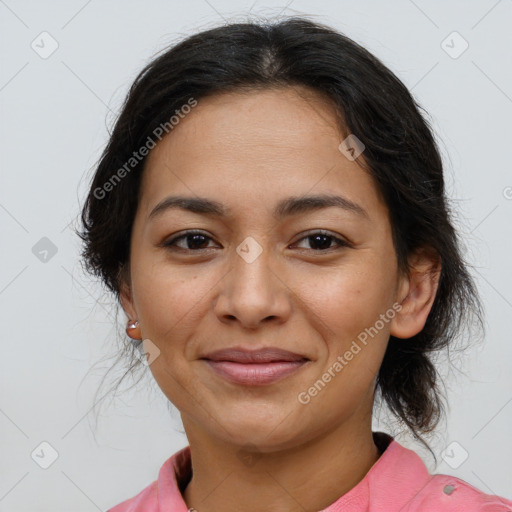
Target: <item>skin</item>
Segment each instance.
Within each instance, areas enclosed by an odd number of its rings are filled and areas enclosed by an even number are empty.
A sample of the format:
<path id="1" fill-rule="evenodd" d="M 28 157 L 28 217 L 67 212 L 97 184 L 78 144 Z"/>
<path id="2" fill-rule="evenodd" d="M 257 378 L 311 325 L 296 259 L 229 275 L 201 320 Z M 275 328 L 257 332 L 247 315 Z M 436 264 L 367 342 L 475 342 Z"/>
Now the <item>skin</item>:
<path id="1" fill-rule="evenodd" d="M 440 269 L 438 260 L 426 251 L 411 256 L 409 277 L 398 272 L 388 211 L 369 175 L 337 148 L 344 138 L 329 102 L 314 92 L 297 86 L 256 92 L 225 94 L 199 100 L 198 105 L 150 152 L 143 175 L 141 194 L 132 234 L 129 273 L 122 285 L 121 302 L 129 319 L 139 319 L 138 337 L 152 342 L 161 352 L 149 367 L 159 387 L 180 412 L 192 454 L 193 476 L 183 495 L 187 505 L 201 512 L 226 511 L 313 511 L 325 508 L 361 481 L 380 455 L 373 441 L 371 423 L 375 381 L 390 334 L 405 340 L 421 331 L 434 301 Z M 201 358 L 210 351 L 241 345 L 252 348 L 275 346 L 306 356 L 310 361 L 294 374 L 266 386 L 245 386 L 228 382 L 214 373 Z M 395 305 L 400 304 L 402 308 L 307 405 L 296 398 L 311 387 L 349 348 L 356 337 Z M 304 212 L 277 220 L 271 214 L 280 199 L 308 194 L 340 194 L 365 209 L 368 217 L 336 207 Z M 149 212 L 169 195 L 210 198 L 223 204 L 232 213 L 224 218 L 171 208 L 150 219 Z M 248 236 L 257 241 L 263 252 L 250 264 L 235 251 Z M 209 237 L 196 242 L 185 238 L 166 248 L 160 244 L 193 229 Z M 321 230 L 351 244 L 339 248 L 334 237 L 318 242 L 306 237 Z M 241 454 L 254 456 L 249 465 Z"/>

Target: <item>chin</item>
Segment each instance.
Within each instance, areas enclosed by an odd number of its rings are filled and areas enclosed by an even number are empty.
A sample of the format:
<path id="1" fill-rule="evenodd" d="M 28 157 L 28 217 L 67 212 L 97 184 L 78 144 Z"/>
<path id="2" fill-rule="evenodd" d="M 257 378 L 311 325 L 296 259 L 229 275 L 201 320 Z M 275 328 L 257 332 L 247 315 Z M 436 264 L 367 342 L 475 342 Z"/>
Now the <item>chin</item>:
<path id="1" fill-rule="evenodd" d="M 245 447 L 250 451 L 265 453 L 271 453 L 291 448 L 302 442 L 308 437 L 306 433 L 300 431 L 300 427 L 295 421 L 293 433 L 289 429 L 290 426 L 284 418 L 280 418 L 272 423 L 255 418 L 245 416 L 242 420 L 235 418 L 230 422 L 226 423 L 226 415 L 223 419 L 223 426 L 226 428 L 217 428 L 215 433 L 210 433 L 226 442 L 230 444 L 239 446 L 242 451 Z"/>

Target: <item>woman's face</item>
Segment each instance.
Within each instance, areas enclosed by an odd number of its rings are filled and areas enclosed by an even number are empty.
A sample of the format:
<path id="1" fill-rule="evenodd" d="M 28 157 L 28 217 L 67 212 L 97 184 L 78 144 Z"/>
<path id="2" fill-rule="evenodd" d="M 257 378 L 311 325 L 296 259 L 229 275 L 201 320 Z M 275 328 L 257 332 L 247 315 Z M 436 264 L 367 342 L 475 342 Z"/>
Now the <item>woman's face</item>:
<path id="1" fill-rule="evenodd" d="M 131 319 L 138 318 L 148 351 L 160 351 L 149 367 L 163 393 L 180 410 L 185 428 L 232 444 L 254 443 L 264 452 L 303 443 L 344 424 L 369 421 L 376 375 L 395 324 L 397 306 L 404 298 L 402 278 L 398 274 L 388 211 L 370 177 L 338 148 L 343 139 L 331 106 L 306 88 L 288 88 L 261 92 L 225 94 L 201 100 L 149 154 L 143 176 L 140 200 L 132 233 L 129 287 L 122 294 L 123 306 Z M 214 351 L 233 347 L 251 349 L 275 347 L 301 355 L 307 362 L 295 365 L 295 370 L 272 382 L 238 383 L 218 374 L 204 356 Z M 161 202 L 175 196 L 212 202 L 225 213 L 168 206 L 151 214 Z M 339 197 L 358 205 L 352 208 L 343 207 L 343 201 L 322 208 L 319 201 L 305 201 L 311 196 Z M 203 236 L 181 237 L 171 245 L 163 245 L 193 229 Z"/>

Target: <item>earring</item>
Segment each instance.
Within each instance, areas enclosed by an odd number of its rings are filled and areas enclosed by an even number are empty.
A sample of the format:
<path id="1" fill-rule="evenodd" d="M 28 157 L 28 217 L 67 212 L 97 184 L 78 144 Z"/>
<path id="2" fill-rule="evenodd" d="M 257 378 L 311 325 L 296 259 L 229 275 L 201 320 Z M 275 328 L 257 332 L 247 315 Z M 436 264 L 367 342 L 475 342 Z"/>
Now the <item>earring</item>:
<path id="1" fill-rule="evenodd" d="M 133 322 L 129 321 L 126 328 L 126 332 L 129 337 L 133 340 L 139 341 L 142 339 L 140 331 L 139 322 L 138 320 L 137 320 Z"/>

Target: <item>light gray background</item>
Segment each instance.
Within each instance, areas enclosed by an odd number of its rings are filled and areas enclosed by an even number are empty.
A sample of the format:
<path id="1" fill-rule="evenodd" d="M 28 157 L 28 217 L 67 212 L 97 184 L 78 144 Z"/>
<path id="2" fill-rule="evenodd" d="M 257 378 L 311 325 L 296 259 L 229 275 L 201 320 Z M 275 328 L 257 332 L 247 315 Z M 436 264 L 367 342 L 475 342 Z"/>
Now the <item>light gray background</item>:
<path id="1" fill-rule="evenodd" d="M 0 413 L 1 444 L 0 511 L 19 512 L 57 511 L 89 512 L 106 509 L 134 495 L 156 478 L 162 462 L 187 443 L 176 410 L 170 415 L 163 395 L 150 378 L 102 409 L 97 429 L 92 409 L 94 392 L 114 359 L 117 347 L 110 299 L 93 280 L 82 273 L 79 262 L 80 243 L 72 231 L 94 165 L 107 139 L 106 125 L 110 125 L 133 78 L 154 53 L 184 35 L 228 21 L 243 21 L 249 11 L 264 16 L 307 14 L 342 31 L 372 51 L 401 78 L 433 118 L 445 160 L 447 187 L 462 220 L 458 223 L 486 307 L 487 331 L 485 343 L 472 349 L 459 363 L 464 372 L 448 377 L 449 415 L 434 439 L 440 464 L 435 468 L 427 454 L 424 458 L 431 471 L 458 476 L 488 493 L 512 497 L 511 455 L 512 393 L 510 365 L 512 350 L 509 321 L 512 313 L 511 268 L 512 175 L 510 165 L 512 98 L 511 49 L 512 1 L 371 1 L 297 0 L 290 2 L 216 0 L 164 1 L 49 1 L 0 0 L 1 73 L 0 80 L 1 181 L 0 192 L 1 253 L 0 300 L 2 343 Z M 60 455 L 48 469 L 42 469 L 30 456 L 36 448 L 47 457 L 51 450 L 39 445 L 46 440 Z M 42 262 L 32 251 L 43 236 L 49 238 L 58 251 Z M 38 36 L 46 30 L 59 45 L 52 55 L 43 59 L 30 44 L 51 48 L 49 36 Z M 470 45 L 457 59 L 445 52 L 448 43 L 453 54 L 462 48 L 460 39 L 446 38 L 456 30 Z M 396 439 L 424 454 L 420 446 L 405 435 Z M 388 420 L 376 418 L 374 430 L 391 428 Z M 452 442 L 447 461 L 440 456 Z M 119 366 L 109 382 L 123 373 Z"/>

